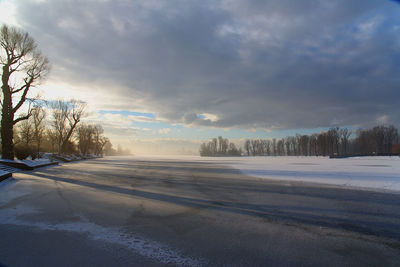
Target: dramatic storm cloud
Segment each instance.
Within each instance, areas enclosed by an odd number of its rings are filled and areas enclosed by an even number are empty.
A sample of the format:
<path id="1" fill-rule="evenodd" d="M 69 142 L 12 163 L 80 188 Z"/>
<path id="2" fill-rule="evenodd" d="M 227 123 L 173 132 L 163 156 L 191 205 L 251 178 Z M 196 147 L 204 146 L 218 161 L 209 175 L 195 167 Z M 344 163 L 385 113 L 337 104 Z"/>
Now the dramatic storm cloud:
<path id="1" fill-rule="evenodd" d="M 365 126 L 378 123 L 398 123 L 400 118 L 400 6 L 394 1 L 370 0 L 337 1 L 319 0 L 291 1 L 287 0 L 273 1 L 181 1 L 177 0 L 161 1 L 154 0 L 132 1 L 119 0 L 107 1 L 21 1 L 13 1 L 15 21 L 37 39 L 41 48 L 53 63 L 52 80 L 74 84 L 89 94 L 96 94 L 103 110 L 140 110 L 155 113 L 159 119 L 167 122 L 232 128 L 286 129 L 328 127 L 335 125 Z"/>

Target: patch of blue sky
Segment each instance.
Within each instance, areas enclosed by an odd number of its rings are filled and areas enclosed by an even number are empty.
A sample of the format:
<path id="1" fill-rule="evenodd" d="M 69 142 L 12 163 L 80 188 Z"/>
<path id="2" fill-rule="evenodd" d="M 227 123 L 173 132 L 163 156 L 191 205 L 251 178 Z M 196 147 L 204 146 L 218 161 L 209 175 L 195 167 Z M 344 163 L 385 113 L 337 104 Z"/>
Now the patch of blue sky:
<path id="1" fill-rule="evenodd" d="M 189 140 L 208 140 L 220 136 L 231 139 L 267 139 L 278 138 L 276 139 L 284 138 L 288 136 L 295 136 L 296 134 L 307 135 L 328 131 L 330 128 L 296 129 L 282 130 L 276 129 L 272 131 L 267 131 L 263 129 L 255 129 L 233 128 L 229 129 L 201 127 L 187 127 L 181 124 L 174 124 L 158 121 L 136 121 L 132 123 L 132 127 L 139 129 L 138 133 L 138 137 L 147 138 L 161 138 L 159 137 L 173 138 Z M 131 116 L 129 115 L 140 116 L 155 119 L 156 115 L 152 113 L 147 113 L 123 110 L 100 110 L 99 114 L 120 114 L 124 116 Z M 351 130 L 356 130 L 354 127 L 345 127 Z M 205 117 L 204 115 L 198 114 L 199 118 Z"/>
<path id="2" fill-rule="evenodd" d="M 99 114 L 119 114 L 125 116 L 129 116 L 131 115 L 136 116 L 140 116 L 155 119 L 156 117 L 157 116 L 153 113 L 146 113 L 134 111 L 122 110 L 101 110 L 100 109 Z"/>

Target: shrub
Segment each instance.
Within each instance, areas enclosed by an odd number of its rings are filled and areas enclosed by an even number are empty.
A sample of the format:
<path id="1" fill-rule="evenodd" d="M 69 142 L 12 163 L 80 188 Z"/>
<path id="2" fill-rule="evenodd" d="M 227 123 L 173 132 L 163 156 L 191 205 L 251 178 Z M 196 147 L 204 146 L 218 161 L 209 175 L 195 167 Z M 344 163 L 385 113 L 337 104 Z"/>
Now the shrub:
<path id="1" fill-rule="evenodd" d="M 26 159 L 26 158 L 32 154 L 32 151 L 30 147 L 25 145 L 18 145 L 20 146 L 15 146 L 14 151 L 17 158 L 17 159 L 22 160 Z"/>

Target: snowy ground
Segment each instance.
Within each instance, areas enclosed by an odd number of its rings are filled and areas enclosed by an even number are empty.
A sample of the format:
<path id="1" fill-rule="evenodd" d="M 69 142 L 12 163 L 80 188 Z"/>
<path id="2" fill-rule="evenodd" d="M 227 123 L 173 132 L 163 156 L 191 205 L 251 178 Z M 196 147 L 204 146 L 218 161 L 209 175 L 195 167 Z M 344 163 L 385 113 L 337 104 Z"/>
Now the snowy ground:
<path id="1" fill-rule="evenodd" d="M 21 163 L 31 167 L 35 167 L 37 166 L 44 165 L 48 164 L 52 162 L 51 160 L 42 158 L 43 159 L 27 160 L 16 160 L 0 159 L 0 163 L 4 162 L 7 163 Z"/>
<path id="2" fill-rule="evenodd" d="M 342 186 L 353 188 L 381 190 L 400 191 L 400 157 L 396 156 L 390 157 L 359 157 L 339 159 L 330 159 L 327 157 L 209 157 L 187 156 L 143 156 L 136 158 L 141 158 L 145 160 L 166 161 L 164 160 L 178 160 L 200 162 L 210 162 L 228 165 L 240 171 L 244 174 L 255 177 L 267 179 L 290 181 L 300 181 L 318 183 Z"/>

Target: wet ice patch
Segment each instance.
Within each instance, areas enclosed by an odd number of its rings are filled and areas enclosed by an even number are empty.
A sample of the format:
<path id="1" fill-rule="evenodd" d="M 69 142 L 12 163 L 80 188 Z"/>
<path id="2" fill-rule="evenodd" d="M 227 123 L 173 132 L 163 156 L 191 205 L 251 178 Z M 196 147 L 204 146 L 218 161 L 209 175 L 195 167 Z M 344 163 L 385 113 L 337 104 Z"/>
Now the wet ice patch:
<path id="1" fill-rule="evenodd" d="M 107 228 L 88 221 L 83 218 L 83 221 L 57 224 L 50 224 L 42 222 L 32 222 L 19 219 L 20 216 L 38 212 L 32 208 L 19 206 L 13 208 L 0 210 L 0 224 L 6 225 L 7 224 L 21 226 L 33 227 L 38 230 L 47 231 L 65 231 L 83 234 L 87 234 L 90 239 L 119 245 L 123 246 L 129 250 L 140 255 L 154 260 L 164 264 L 171 264 L 175 266 L 201 266 L 206 265 L 204 260 L 200 260 L 185 256 L 179 251 L 158 242 L 135 236 L 129 233 L 125 233 L 119 229 L 113 228 Z"/>

